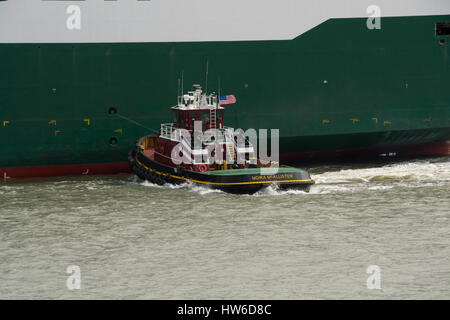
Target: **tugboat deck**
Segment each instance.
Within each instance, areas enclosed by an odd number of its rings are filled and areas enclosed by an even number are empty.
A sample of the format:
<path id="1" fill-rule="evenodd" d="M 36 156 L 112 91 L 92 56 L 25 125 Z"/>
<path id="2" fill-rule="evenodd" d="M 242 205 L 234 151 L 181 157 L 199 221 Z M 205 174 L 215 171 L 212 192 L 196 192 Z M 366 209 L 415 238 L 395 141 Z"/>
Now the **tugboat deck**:
<path id="1" fill-rule="evenodd" d="M 149 149 L 145 149 L 144 152 L 144 153 L 148 158 L 153 160 L 154 159 L 154 155 L 155 151 L 154 148 L 147 148 Z"/>

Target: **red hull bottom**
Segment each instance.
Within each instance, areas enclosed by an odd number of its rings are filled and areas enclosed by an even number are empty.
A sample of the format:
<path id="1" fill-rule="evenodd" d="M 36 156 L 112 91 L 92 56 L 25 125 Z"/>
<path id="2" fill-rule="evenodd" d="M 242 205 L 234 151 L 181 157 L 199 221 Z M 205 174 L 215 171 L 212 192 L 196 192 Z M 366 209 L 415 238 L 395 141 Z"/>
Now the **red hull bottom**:
<path id="1" fill-rule="evenodd" d="M 450 155 L 450 141 L 445 142 L 430 143 L 425 144 L 376 148 L 366 148 L 324 151 L 296 153 L 286 153 L 281 155 L 281 161 L 291 161 L 289 162 L 324 160 L 330 161 L 339 159 L 376 158 L 388 157 L 390 158 L 397 157 L 432 156 Z M 0 179 L 16 178 L 37 177 L 44 177 L 74 175 L 110 174 L 123 173 L 130 173 L 128 162 L 113 162 L 109 163 L 98 163 L 40 166 L 6 167 L 0 169 Z"/>
<path id="2" fill-rule="evenodd" d="M 294 153 L 286 153 L 281 155 L 281 160 L 290 162 L 323 160 L 332 162 L 334 160 L 343 160 L 348 159 L 352 160 L 368 158 L 373 159 L 380 159 L 386 157 L 392 158 L 399 157 L 410 157 L 433 156 L 441 156 L 450 155 L 450 141 L 442 142 L 398 146 L 380 147 L 362 148 L 337 150 Z"/>
<path id="3" fill-rule="evenodd" d="M 61 165 L 41 166 L 6 167 L 0 169 L 0 179 L 15 178 L 44 177 L 74 175 L 111 174 L 122 173 L 130 173 L 128 162 L 112 162 L 110 163 L 98 163 L 76 164 Z"/>

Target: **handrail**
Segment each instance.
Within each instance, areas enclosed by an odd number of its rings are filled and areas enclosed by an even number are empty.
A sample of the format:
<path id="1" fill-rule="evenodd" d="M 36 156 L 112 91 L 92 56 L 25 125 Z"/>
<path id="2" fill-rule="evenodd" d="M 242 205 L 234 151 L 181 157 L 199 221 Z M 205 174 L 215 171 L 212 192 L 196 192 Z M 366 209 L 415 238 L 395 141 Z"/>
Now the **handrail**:
<path id="1" fill-rule="evenodd" d="M 173 124 L 171 123 L 162 123 L 161 126 L 160 135 L 165 138 L 172 139 L 173 139 L 172 134 L 173 128 Z"/>

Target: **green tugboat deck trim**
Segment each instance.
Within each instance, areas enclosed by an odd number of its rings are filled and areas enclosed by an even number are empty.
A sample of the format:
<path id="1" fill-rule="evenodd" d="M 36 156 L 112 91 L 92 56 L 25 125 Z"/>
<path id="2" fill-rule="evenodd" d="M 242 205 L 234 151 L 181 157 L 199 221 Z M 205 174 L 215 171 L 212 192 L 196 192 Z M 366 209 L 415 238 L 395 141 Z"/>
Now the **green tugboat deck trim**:
<path id="1" fill-rule="evenodd" d="M 294 168 L 246 168 L 244 169 L 238 169 L 222 170 L 218 170 L 203 172 L 203 174 L 210 175 L 238 175 L 259 174 L 270 175 L 274 174 L 297 173 L 302 173 L 306 171 L 300 169 Z"/>

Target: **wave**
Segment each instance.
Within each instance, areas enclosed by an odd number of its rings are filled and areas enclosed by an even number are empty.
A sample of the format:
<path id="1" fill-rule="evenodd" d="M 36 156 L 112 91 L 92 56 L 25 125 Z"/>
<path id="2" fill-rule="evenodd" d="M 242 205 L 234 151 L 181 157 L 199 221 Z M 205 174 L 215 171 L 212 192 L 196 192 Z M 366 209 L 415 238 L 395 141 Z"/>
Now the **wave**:
<path id="1" fill-rule="evenodd" d="M 312 186 L 309 193 L 297 190 L 280 190 L 279 188 L 271 186 L 256 194 L 256 196 L 285 195 L 310 195 L 323 194 L 350 193 L 362 191 L 378 191 L 389 190 L 395 188 L 414 188 L 440 186 L 450 186 L 450 158 L 446 157 L 423 160 L 408 161 L 384 165 L 379 167 L 359 168 L 352 168 L 340 169 L 311 175 L 316 184 Z M 312 168 L 313 171 L 318 168 Z"/>
<path id="2" fill-rule="evenodd" d="M 251 196 L 303 195 L 328 194 L 364 191 L 380 191 L 392 189 L 397 187 L 408 188 L 439 186 L 450 186 L 450 157 L 444 157 L 425 160 L 415 160 L 383 165 L 378 167 L 334 169 L 335 170 L 315 174 L 311 174 L 316 184 L 312 186 L 310 192 L 295 190 L 280 190 L 276 185 L 270 186 L 256 193 Z M 209 188 L 191 183 L 186 183 L 178 185 L 167 184 L 160 186 L 147 181 L 142 181 L 138 177 L 134 176 L 129 182 L 139 184 L 146 187 L 158 188 L 183 189 L 202 195 L 214 193 L 225 193 L 222 191 Z M 313 171 L 318 168 L 312 168 Z"/>
<path id="3" fill-rule="evenodd" d="M 450 181 L 450 160 L 445 158 L 446 161 L 421 160 L 391 164 L 380 167 L 355 169 L 346 169 L 333 172 L 327 172 L 315 175 L 314 180 L 319 184 L 363 182 L 406 181 L 415 181 L 419 182 L 432 181 Z"/>

